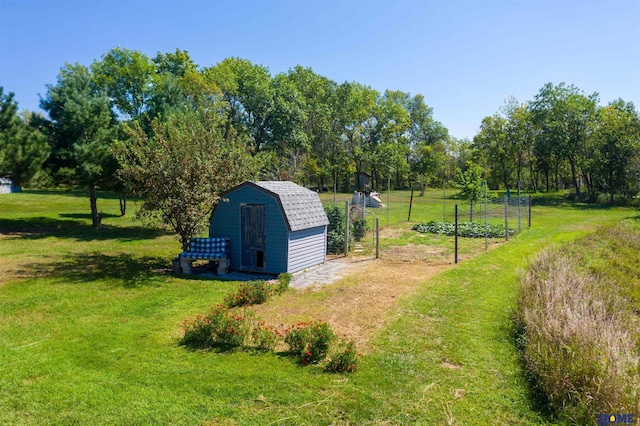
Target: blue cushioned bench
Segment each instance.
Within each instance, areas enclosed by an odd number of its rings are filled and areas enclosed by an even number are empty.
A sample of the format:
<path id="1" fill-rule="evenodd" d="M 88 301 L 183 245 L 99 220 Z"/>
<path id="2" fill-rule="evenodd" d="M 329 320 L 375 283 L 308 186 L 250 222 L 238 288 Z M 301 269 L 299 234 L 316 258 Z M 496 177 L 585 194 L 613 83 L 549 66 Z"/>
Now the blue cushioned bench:
<path id="1" fill-rule="evenodd" d="M 191 239 L 188 250 L 179 254 L 181 271 L 186 274 L 192 273 L 192 262 L 195 260 L 207 260 L 211 262 L 217 262 L 217 275 L 223 275 L 228 273 L 230 249 L 229 242 L 229 238 L 215 237 L 217 238 L 195 238 Z"/>

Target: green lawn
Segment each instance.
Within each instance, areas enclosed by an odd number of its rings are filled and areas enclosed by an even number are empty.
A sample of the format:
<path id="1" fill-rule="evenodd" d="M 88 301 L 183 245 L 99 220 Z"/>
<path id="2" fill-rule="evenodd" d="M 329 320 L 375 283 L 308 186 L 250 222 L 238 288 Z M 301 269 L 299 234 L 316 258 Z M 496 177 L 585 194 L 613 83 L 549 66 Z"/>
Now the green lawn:
<path id="1" fill-rule="evenodd" d="M 104 212 L 104 230 L 91 230 L 88 197 L 80 192 L 30 192 L 0 195 L 0 327 L 0 424 L 411 424 L 538 424 L 546 422 L 532 407 L 511 336 L 510 317 L 516 301 L 518 272 L 539 249 L 551 243 L 570 241 L 601 224 L 639 215 L 636 211 L 619 208 L 592 208 L 584 205 L 570 206 L 540 198 L 547 206 L 534 207 L 534 226 L 508 242 L 422 283 L 418 295 L 403 300 L 389 313 L 389 326 L 378 335 L 359 372 L 345 376 L 322 373 L 319 368 L 300 368 L 284 354 L 193 352 L 177 345 L 182 321 L 219 302 L 237 283 L 174 277 L 163 271 L 179 250 L 179 244 L 171 235 L 142 227 L 131 215 L 119 218 L 118 199 L 99 199 L 99 209 Z M 436 219 L 442 212 L 440 192 L 434 191 L 414 199 L 413 221 Z M 400 208 L 390 211 L 391 225 L 403 227 L 406 220 Z M 397 192 L 398 200 L 407 199 L 407 193 Z M 405 244 L 409 236 L 398 238 L 397 244 Z"/>

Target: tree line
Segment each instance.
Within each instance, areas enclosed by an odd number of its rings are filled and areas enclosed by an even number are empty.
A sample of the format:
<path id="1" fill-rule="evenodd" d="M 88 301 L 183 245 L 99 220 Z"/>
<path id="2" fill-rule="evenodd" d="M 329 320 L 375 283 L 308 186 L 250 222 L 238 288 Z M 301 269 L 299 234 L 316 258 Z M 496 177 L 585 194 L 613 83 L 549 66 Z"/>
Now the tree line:
<path id="1" fill-rule="evenodd" d="M 64 64 L 54 84 L 49 84 L 40 104 L 48 118 L 30 112 L 20 119 L 12 94 L 2 96 L 3 116 L 11 117 L 12 125 L 35 140 L 23 141 L 12 135 L 3 136 L 3 146 L 28 146 L 33 166 L 28 173 L 18 173 L 25 168 L 7 158 L 3 163 L 2 173 L 22 185 L 35 175 L 39 181 L 56 185 L 79 185 L 90 189 L 93 214 L 97 215 L 95 188 L 118 189 L 122 184 L 116 173 L 121 166 L 113 148 L 117 141 L 132 140 L 136 134 L 132 129 L 140 129 L 149 137 L 153 136 L 154 122 L 170 122 L 172 117 L 198 115 L 215 110 L 223 129 L 221 136 L 246 152 L 252 159 L 245 159 L 262 179 L 291 180 L 321 189 L 336 185 L 338 189 L 349 190 L 355 182 L 354 172 L 369 173 L 374 188 L 391 177 L 395 187 L 406 187 L 412 179 L 427 184 L 437 174 L 446 154 L 446 145 L 450 139 L 446 128 L 433 118 L 432 110 L 425 102 L 423 96 L 388 90 L 383 93 L 356 82 L 337 83 L 301 65 L 273 76 L 266 67 L 238 58 L 228 58 L 213 66 L 203 67 L 196 65 L 185 50 L 159 54 L 152 59 L 141 52 L 116 47 L 90 65 Z"/>
<path id="2" fill-rule="evenodd" d="M 49 115 L 19 111 L 12 94 L 0 90 L 0 177 L 9 177 L 15 184 L 64 185 L 88 187 L 94 227 L 100 225 L 96 187 L 122 193 L 122 214 L 126 209 L 127 190 L 147 198 L 187 191 L 195 204 L 216 204 L 215 194 L 244 179 L 291 180 L 321 190 L 328 188 L 348 191 L 360 184 L 354 174 L 368 173 L 372 190 L 392 183 L 395 188 L 421 187 L 468 174 L 487 179 L 491 188 L 513 189 L 519 184 L 533 191 L 574 187 L 578 196 L 608 192 L 612 200 L 616 194 L 632 197 L 640 189 L 639 118 L 633 103 L 617 100 L 606 106 L 598 106 L 598 94 L 585 94 L 576 87 L 564 84 L 543 86 L 533 100 L 525 104 L 510 98 L 496 115 L 483 118 L 479 133 L 471 140 L 452 138 L 445 127 L 433 118 L 433 112 L 422 95 L 390 90 L 382 92 L 356 82 L 337 83 L 301 65 L 273 76 L 266 67 L 238 58 L 228 58 L 211 67 L 196 65 L 186 50 L 178 50 L 150 57 L 138 51 L 116 47 L 89 65 L 64 64 L 54 84 L 49 84 L 39 106 Z M 189 209 L 165 204 L 158 199 L 145 205 L 149 217 L 155 211 Z M 182 226 L 162 216 L 158 217 L 173 227 Z M 208 175 L 199 171 L 209 167 Z"/>
<path id="3" fill-rule="evenodd" d="M 599 193 L 606 193 L 612 203 L 617 194 L 630 198 L 640 191 L 640 118 L 634 104 L 618 98 L 605 106 L 598 106 L 599 97 L 597 93 L 586 94 L 573 85 L 548 83 L 544 85 L 530 102 L 521 103 L 514 98 L 509 98 L 497 113 L 482 120 L 480 130 L 473 140 L 473 160 L 485 168 L 490 187 L 497 188 L 515 189 L 519 183 L 524 188 L 534 191 L 546 191 L 573 188 L 577 199 L 596 201 Z"/>

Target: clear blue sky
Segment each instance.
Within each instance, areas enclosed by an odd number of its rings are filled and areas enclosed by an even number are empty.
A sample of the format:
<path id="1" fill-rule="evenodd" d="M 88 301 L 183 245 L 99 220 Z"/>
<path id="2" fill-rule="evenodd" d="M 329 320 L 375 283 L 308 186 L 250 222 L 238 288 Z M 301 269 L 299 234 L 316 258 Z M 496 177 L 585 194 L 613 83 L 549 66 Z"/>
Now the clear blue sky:
<path id="1" fill-rule="evenodd" d="M 115 46 L 141 51 L 152 57 L 159 51 L 187 50 L 198 65 L 211 66 L 230 56 L 242 57 L 267 67 L 275 74 L 300 64 L 338 82 L 357 81 L 381 91 L 388 89 L 423 94 L 439 120 L 457 137 L 474 137 L 483 117 L 495 113 L 510 94 L 522 101 L 530 101 L 545 83 L 571 83 L 588 93 L 599 92 L 602 105 L 620 97 L 640 107 L 640 0 L 603 0 L 419 1 L 241 1 L 166 1 L 162 0 L 128 1 L 70 1 L 0 0 L 0 86 L 15 93 L 21 109 L 36 110 L 48 84 L 54 84 L 59 70 L 66 62 L 88 65 Z"/>

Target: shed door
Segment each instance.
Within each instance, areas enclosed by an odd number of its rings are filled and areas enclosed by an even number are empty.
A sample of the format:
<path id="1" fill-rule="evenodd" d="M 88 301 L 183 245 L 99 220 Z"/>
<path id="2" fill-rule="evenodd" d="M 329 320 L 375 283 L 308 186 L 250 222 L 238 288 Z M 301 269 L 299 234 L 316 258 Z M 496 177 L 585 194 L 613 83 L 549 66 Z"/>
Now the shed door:
<path id="1" fill-rule="evenodd" d="M 266 256 L 265 250 L 266 246 L 266 204 L 246 204 L 241 206 L 241 242 L 242 258 L 241 263 L 242 269 L 251 270 L 260 270 L 264 269 Z"/>

